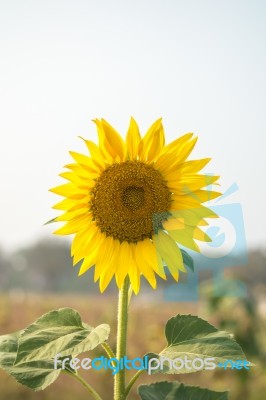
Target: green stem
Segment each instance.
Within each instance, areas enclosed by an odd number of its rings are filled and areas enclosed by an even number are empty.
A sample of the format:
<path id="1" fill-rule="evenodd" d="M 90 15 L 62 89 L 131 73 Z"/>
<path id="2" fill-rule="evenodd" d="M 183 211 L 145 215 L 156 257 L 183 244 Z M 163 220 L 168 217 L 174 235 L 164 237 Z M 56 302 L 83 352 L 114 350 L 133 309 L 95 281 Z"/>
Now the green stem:
<path id="1" fill-rule="evenodd" d="M 133 290 L 132 285 L 129 286 L 128 295 L 128 305 L 129 305 L 133 292 Z"/>
<path id="2" fill-rule="evenodd" d="M 102 400 L 102 397 L 94 390 L 92 386 L 79 375 L 76 373 L 71 373 L 66 371 L 66 373 L 67 373 L 76 378 L 88 391 L 95 400 Z"/>
<path id="3" fill-rule="evenodd" d="M 126 277 L 122 287 L 119 291 L 118 309 L 117 326 L 117 345 L 116 358 L 119 360 L 123 358 L 126 354 L 127 325 L 128 315 L 128 299 L 129 283 L 129 279 L 130 278 Z M 123 367 L 114 377 L 114 400 L 125 400 L 125 370 Z"/>
<path id="4" fill-rule="evenodd" d="M 136 381 L 143 372 L 145 370 L 138 370 L 136 373 L 131 379 L 126 388 L 125 393 L 125 398 L 126 398 L 130 391 L 132 387 Z"/>
<path id="5" fill-rule="evenodd" d="M 113 351 L 107 342 L 105 342 L 101 344 L 107 355 L 108 355 L 109 359 L 115 358 L 115 355 Z"/>

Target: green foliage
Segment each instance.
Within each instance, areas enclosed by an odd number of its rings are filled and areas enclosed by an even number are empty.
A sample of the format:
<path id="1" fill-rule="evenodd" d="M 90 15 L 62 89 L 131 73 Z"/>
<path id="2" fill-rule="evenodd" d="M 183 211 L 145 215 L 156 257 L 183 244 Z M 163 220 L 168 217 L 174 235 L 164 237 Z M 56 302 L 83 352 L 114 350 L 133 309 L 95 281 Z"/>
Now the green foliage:
<path id="1" fill-rule="evenodd" d="M 104 343 L 108 338 L 110 329 L 107 324 L 102 324 L 94 328 L 83 322 L 78 312 L 70 308 L 63 308 L 46 313 L 23 330 L 7 335 L 0 336 L 0 367 L 22 384 L 34 390 L 43 390 L 56 380 L 62 370 L 81 380 L 76 371 L 71 368 L 71 358 L 81 353 L 92 350 L 97 346 Z M 168 320 L 165 330 L 167 346 L 160 354 L 150 354 L 150 357 L 158 358 L 162 357 L 172 360 L 187 357 L 191 362 L 196 358 L 213 358 L 215 363 L 223 362 L 228 359 L 235 361 L 240 359 L 244 360 L 245 356 L 240 347 L 229 333 L 218 330 L 207 322 L 195 316 L 189 315 L 178 315 Z M 186 399 L 195 400 L 228 400 L 228 392 L 216 392 L 206 389 L 185 385 L 179 382 L 161 382 L 150 385 L 144 385 L 139 388 L 139 393 L 142 400 L 182 400 Z M 190 365 L 190 369 L 183 367 L 177 370 L 167 362 L 160 365 L 164 368 L 154 369 L 153 373 L 159 372 L 171 374 L 194 372 L 199 370 Z M 55 369 L 54 357 L 60 355 Z M 83 381 L 84 385 L 93 393 L 93 389 Z"/>
<path id="2" fill-rule="evenodd" d="M 45 225 L 43 226 L 48 225 L 52 223 L 56 222 L 56 218 L 54 218 L 49 220 L 42 225 Z"/>
<path id="3" fill-rule="evenodd" d="M 0 367 L 4 369 L 8 373 L 12 376 L 20 383 L 34 390 L 43 390 L 58 378 L 60 372 L 59 368 L 58 370 L 54 369 L 54 365 L 52 360 L 42 361 L 35 361 L 27 363 L 23 363 L 18 366 L 14 366 L 14 362 L 17 354 L 18 342 L 20 335 L 23 331 L 18 332 L 14 333 L 8 335 L 0 336 Z"/>
<path id="4" fill-rule="evenodd" d="M 47 360 L 59 353 L 63 356 L 71 354 L 77 354 L 94 349 L 98 344 L 102 343 L 108 338 L 110 329 L 108 325 L 104 324 L 98 326 L 95 329 L 82 323 L 81 318 L 77 311 L 70 308 L 64 308 L 52 311 L 44 315 L 26 329 L 21 335 L 19 339 L 19 344 L 15 364 L 22 362 L 36 360 Z"/>
<path id="5" fill-rule="evenodd" d="M 193 259 L 185 250 L 181 249 L 180 248 L 182 256 L 184 265 L 188 267 L 188 268 L 194 272 L 194 261 Z"/>
<path id="6" fill-rule="evenodd" d="M 185 385 L 181 383 L 176 381 L 177 382 L 158 382 L 154 384 L 148 385 L 141 385 L 139 388 L 139 394 L 142 400 L 206 400 L 228 400 L 228 392 L 218 392 L 207 389 L 191 386 Z"/>
<path id="7" fill-rule="evenodd" d="M 223 362 L 229 359 L 234 361 L 239 360 L 245 360 L 245 356 L 241 348 L 236 342 L 231 334 L 223 331 L 219 331 L 209 323 L 195 316 L 189 315 L 178 315 L 168 320 L 166 325 L 165 334 L 167 341 L 167 346 L 163 351 L 158 354 L 149 354 L 149 358 L 155 358 L 164 357 L 173 360 L 177 358 L 184 358 L 186 355 L 191 362 L 196 358 L 204 359 L 209 357 L 214 358 L 214 362 L 218 363 Z M 171 374 L 195 372 L 199 370 L 191 366 L 191 370 L 184 367 L 179 369 L 170 368 L 168 363 L 164 363 L 162 370 L 154 369 L 153 373 L 159 372 Z"/>
<path id="8" fill-rule="evenodd" d="M 23 331 L 19 331 L 14 333 L 0 336 L 0 367 L 6 370 L 10 368 L 13 364 L 16 357 L 18 344 L 18 340 L 19 336 Z"/>
<path id="9" fill-rule="evenodd" d="M 71 359 L 71 355 L 76 355 L 94 348 L 98 345 L 104 342 L 108 338 L 110 329 L 108 325 L 103 324 L 93 328 L 82 322 L 81 318 L 77 311 L 70 308 L 63 308 L 61 309 L 52 311 L 45 314 L 24 330 L 14 333 L 8 335 L 0 336 L 0 367 L 16 379 L 20 383 L 34 390 L 43 390 L 58 378 L 61 369 L 64 358 Z M 63 364 L 65 369 L 68 373 L 75 373 L 68 361 Z M 54 366 L 54 357 L 60 353 L 62 357 L 57 362 L 57 370 Z"/>

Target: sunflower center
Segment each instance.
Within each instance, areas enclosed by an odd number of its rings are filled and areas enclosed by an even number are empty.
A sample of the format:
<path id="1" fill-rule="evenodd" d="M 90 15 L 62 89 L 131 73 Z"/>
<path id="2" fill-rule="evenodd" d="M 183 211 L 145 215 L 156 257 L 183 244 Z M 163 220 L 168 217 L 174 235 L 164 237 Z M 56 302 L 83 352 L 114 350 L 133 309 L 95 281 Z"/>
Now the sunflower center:
<path id="1" fill-rule="evenodd" d="M 141 187 L 131 186 L 124 188 L 122 195 L 122 204 L 131 210 L 136 210 L 140 208 L 144 203 L 144 189 Z"/>
<path id="2" fill-rule="evenodd" d="M 105 170 L 97 180 L 91 194 L 91 208 L 96 222 L 101 231 L 121 242 L 126 241 L 130 243 L 135 243 L 146 238 L 151 238 L 154 232 L 158 230 L 163 220 L 167 219 L 168 211 L 170 207 L 171 197 L 171 193 L 167 187 L 160 172 L 149 165 L 139 161 L 128 161 L 111 165 Z"/>

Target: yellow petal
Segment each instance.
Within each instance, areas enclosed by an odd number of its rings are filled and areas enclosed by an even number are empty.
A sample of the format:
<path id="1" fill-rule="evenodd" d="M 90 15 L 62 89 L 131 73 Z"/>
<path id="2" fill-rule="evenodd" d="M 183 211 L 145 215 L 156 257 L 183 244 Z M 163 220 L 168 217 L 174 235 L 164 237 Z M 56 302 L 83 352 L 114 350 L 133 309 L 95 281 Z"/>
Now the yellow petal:
<path id="1" fill-rule="evenodd" d="M 198 245 L 194 242 L 193 237 L 193 232 L 194 228 L 186 226 L 185 229 L 171 230 L 168 231 L 168 234 L 178 243 L 194 251 L 199 252 L 200 252 Z"/>
<path id="2" fill-rule="evenodd" d="M 118 288 L 121 288 L 126 276 L 128 273 L 129 265 L 131 265 L 133 256 L 132 253 L 134 245 L 124 241 L 125 242 L 119 243 L 119 246 L 116 251 L 120 253 L 119 254 L 117 261 L 116 280 Z"/>
<path id="3" fill-rule="evenodd" d="M 95 221 L 91 221 L 90 224 L 75 234 L 74 238 L 72 242 L 71 249 L 71 256 L 73 256 L 84 244 L 93 233 L 96 235 L 97 231 L 96 224 L 95 226 Z M 85 256 L 81 257 L 82 258 L 86 257 Z"/>
<path id="4" fill-rule="evenodd" d="M 80 137 L 85 143 L 90 153 L 92 159 L 94 163 L 96 163 L 101 169 L 105 169 L 106 165 L 104 158 L 98 146 L 93 142 L 87 139 L 85 139 L 80 136 Z"/>
<path id="5" fill-rule="evenodd" d="M 72 212 L 78 210 L 87 210 L 85 211 L 90 212 L 89 206 L 88 202 L 80 201 L 82 200 L 78 201 L 75 200 L 76 204 L 75 204 L 68 209 L 68 212 Z"/>
<path id="6" fill-rule="evenodd" d="M 204 202 L 209 201 L 218 197 L 222 195 L 220 194 L 222 193 L 210 190 L 199 190 L 189 194 L 192 196 L 197 199 L 201 202 Z"/>
<path id="7" fill-rule="evenodd" d="M 154 168 L 159 170 L 162 173 L 163 177 L 167 180 L 167 178 L 168 174 L 172 172 L 173 165 L 174 166 L 176 166 L 177 161 L 177 157 L 175 153 L 173 152 L 171 153 L 165 153 L 161 155 L 160 156 L 154 163 Z"/>
<path id="8" fill-rule="evenodd" d="M 167 234 L 161 230 L 159 230 L 158 235 L 155 235 L 155 239 L 157 248 L 160 254 L 165 261 L 174 279 L 178 280 L 179 270 L 186 272 L 183 262 L 182 254 L 179 248 L 173 239 Z"/>
<path id="9" fill-rule="evenodd" d="M 192 138 L 193 134 L 194 133 L 188 133 L 178 138 L 167 145 L 164 148 L 162 152 L 162 154 L 169 153 L 173 152 L 177 154 L 185 143 L 189 141 Z"/>
<path id="10" fill-rule="evenodd" d="M 100 280 L 99 285 L 101 293 L 106 289 L 112 279 L 115 274 L 116 270 L 116 259 L 117 258 L 113 257 L 107 266 L 106 265 L 103 271 L 101 275 L 100 273 Z"/>
<path id="11" fill-rule="evenodd" d="M 205 190 L 200 190 L 186 194 L 182 193 L 174 194 L 172 194 L 171 201 L 172 199 L 171 206 L 171 210 L 193 209 L 200 208 L 202 203 L 209 201 L 218 197 L 222 194 L 220 193 L 215 191 Z"/>
<path id="12" fill-rule="evenodd" d="M 50 191 L 56 194 L 67 197 L 71 198 L 74 195 L 79 195 L 84 196 L 88 193 L 86 193 L 86 189 L 81 189 L 71 183 L 67 183 L 67 184 L 60 185 L 54 188 L 50 189 Z"/>
<path id="13" fill-rule="evenodd" d="M 130 123 L 126 137 L 126 146 L 129 157 L 129 159 L 133 160 L 137 159 L 138 153 L 138 149 L 141 138 L 138 126 L 135 120 L 131 117 L 130 122 Z"/>
<path id="14" fill-rule="evenodd" d="M 171 218 L 167 220 L 162 223 L 164 229 L 167 230 L 171 230 L 184 229 L 185 222 L 183 217 L 179 217 L 175 218 Z"/>
<path id="15" fill-rule="evenodd" d="M 199 228 L 197 227 L 195 227 L 193 233 L 193 235 L 194 239 L 205 242 L 212 242 L 212 239 L 203 231 Z"/>
<path id="16" fill-rule="evenodd" d="M 80 260 L 84 258 L 94 249 L 95 245 L 100 243 L 102 240 L 101 233 L 95 223 L 95 221 L 91 221 L 86 228 L 81 231 L 77 233 L 73 240 L 71 248 L 71 254 L 74 258 L 73 259 L 73 265 L 77 264 Z"/>
<path id="17" fill-rule="evenodd" d="M 104 271 L 102 275 L 100 277 L 100 282 L 99 284 L 100 292 L 103 293 L 105 289 L 106 289 L 113 277 L 115 273 L 115 264 L 113 263 L 109 265 L 108 269 Z"/>
<path id="18" fill-rule="evenodd" d="M 96 124 L 99 142 L 99 147 L 100 151 L 103 155 L 104 159 L 109 163 L 112 163 L 114 159 L 113 154 L 112 148 L 110 144 L 107 140 L 105 132 L 102 126 L 102 122 L 100 120 L 96 119 L 92 121 Z"/>
<path id="19" fill-rule="evenodd" d="M 172 167 L 172 171 L 170 172 L 166 175 L 166 179 L 170 179 L 172 178 L 176 179 L 181 174 L 183 175 L 188 174 L 190 175 L 195 174 L 205 167 L 210 161 L 212 159 L 208 158 L 203 159 L 199 160 L 194 160 L 186 161 L 182 163 L 174 164 Z"/>
<path id="20" fill-rule="evenodd" d="M 123 161 L 125 156 L 125 147 L 124 143 L 122 139 L 118 133 L 108 122 L 103 119 L 97 123 L 101 123 L 101 139 L 100 148 L 102 144 L 111 155 L 112 155 L 113 159 L 117 159 L 117 158 L 121 161 Z"/>
<path id="21" fill-rule="evenodd" d="M 208 208 L 203 206 L 201 206 L 197 208 L 193 208 L 182 210 L 175 210 L 171 212 L 173 218 L 180 219 L 178 220 L 183 220 L 185 226 L 186 225 L 192 226 L 194 227 L 198 225 L 199 221 L 200 221 L 205 218 L 217 218 L 218 216 L 215 212 Z"/>
<path id="22" fill-rule="evenodd" d="M 59 229 L 53 232 L 55 234 L 66 235 L 75 233 L 84 228 L 84 226 L 88 225 L 91 220 L 91 215 L 82 216 L 84 215 L 80 216 L 79 216 L 68 222 L 65 225 Z"/>
<path id="23" fill-rule="evenodd" d="M 89 170 L 92 170 L 96 172 L 99 172 L 99 168 L 90 157 L 84 155 L 76 152 L 70 151 L 69 153 L 75 161 L 79 164 L 89 168 Z"/>
<path id="24" fill-rule="evenodd" d="M 59 176 L 70 181 L 75 187 L 83 191 L 86 191 L 87 193 L 94 187 L 95 183 L 92 179 L 88 177 L 85 179 L 80 178 L 78 175 L 72 172 L 64 172 L 60 174 L 59 175 Z"/>
<path id="25" fill-rule="evenodd" d="M 167 180 L 167 186 L 169 190 L 175 193 L 180 193 L 187 194 L 198 190 L 208 186 L 215 183 L 219 178 L 219 176 L 201 175 L 185 175 L 184 177 L 182 176 L 181 175 L 179 179 L 171 179 Z"/>
<path id="26" fill-rule="evenodd" d="M 148 248 L 148 246 L 146 246 L 147 241 L 141 241 L 136 244 L 135 253 L 135 257 L 138 267 L 139 270 L 144 276 L 150 284 L 155 290 L 156 287 L 156 280 L 153 268 L 152 267 L 146 260 L 143 256 Z"/>
<path id="27" fill-rule="evenodd" d="M 104 240 L 104 235 L 99 232 L 98 232 L 96 237 L 89 247 L 89 251 L 86 252 L 86 255 L 82 264 L 79 271 L 79 276 L 83 274 L 90 268 L 95 265 L 97 257 L 98 251 L 99 253 L 101 247 Z"/>
<path id="28" fill-rule="evenodd" d="M 194 148 L 196 143 L 198 139 L 199 138 L 195 137 L 189 142 L 185 143 L 178 155 L 178 159 L 180 163 L 187 159 L 187 158 L 190 154 Z"/>
<path id="29" fill-rule="evenodd" d="M 90 215 L 92 219 L 92 212 L 91 214 L 88 210 L 88 207 L 83 207 L 85 208 L 81 208 L 74 211 L 68 211 L 57 217 L 55 219 L 56 222 L 63 221 L 70 221 L 74 219 L 79 216 L 81 217 L 81 216 L 85 217 Z"/>
<path id="30" fill-rule="evenodd" d="M 69 164 L 65 165 L 65 168 L 67 168 L 74 172 L 75 174 L 76 175 L 82 179 L 89 181 L 91 181 L 99 177 L 100 173 L 98 169 L 96 172 L 96 170 L 91 168 L 88 166 L 83 164 L 73 163 L 71 164 Z"/>
<path id="31" fill-rule="evenodd" d="M 70 199 L 66 198 L 57 203 L 51 208 L 65 211 L 63 210 L 68 210 L 72 207 L 76 205 L 77 200 Z M 83 204 L 83 201 L 81 200 L 77 202 L 79 203 L 77 204 Z"/>
<path id="32" fill-rule="evenodd" d="M 161 117 L 153 123 L 141 141 L 139 145 L 139 154 L 140 160 L 146 161 L 153 161 L 160 153 L 164 145 L 164 133 L 161 121 Z"/>
<path id="33" fill-rule="evenodd" d="M 173 167 L 179 164 L 184 162 L 189 155 L 193 149 L 197 141 L 197 137 L 196 137 L 190 141 L 188 141 L 193 134 L 187 134 L 177 140 L 175 144 L 171 144 L 171 143 L 162 150 L 161 154 L 154 164 L 157 169 L 161 170 L 165 174 L 166 174 L 172 171 Z M 169 146 L 170 150 L 166 152 L 165 149 Z"/>
<path id="34" fill-rule="evenodd" d="M 161 259 L 157 251 L 156 252 L 156 247 L 154 241 L 153 242 L 149 239 L 148 238 L 140 242 L 143 244 L 140 248 L 140 252 L 142 256 L 142 257 L 146 262 L 162 279 L 166 279 L 164 268 L 162 264 Z"/>
<path id="35" fill-rule="evenodd" d="M 129 277 L 132 287 L 132 288 L 135 294 L 137 295 L 139 291 L 140 287 L 140 273 L 137 266 L 136 260 L 133 259 L 133 260 L 130 265 L 129 263 L 128 272 Z"/>
<path id="36" fill-rule="evenodd" d="M 103 242 L 103 244 L 101 250 L 98 254 L 96 262 L 95 270 L 94 275 L 94 281 L 96 282 L 99 278 L 102 273 L 102 271 L 107 270 L 112 261 L 114 257 L 114 253 L 115 241 L 112 237 L 106 237 Z"/>
<path id="37" fill-rule="evenodd" d="M 85 258 L 81 266 L 79 271 L 78 276 L 80 276 L 87 272 L 89 269 L 95 265 L 96 258 L 98 251 L 99 250 L 95 247 Z"/>

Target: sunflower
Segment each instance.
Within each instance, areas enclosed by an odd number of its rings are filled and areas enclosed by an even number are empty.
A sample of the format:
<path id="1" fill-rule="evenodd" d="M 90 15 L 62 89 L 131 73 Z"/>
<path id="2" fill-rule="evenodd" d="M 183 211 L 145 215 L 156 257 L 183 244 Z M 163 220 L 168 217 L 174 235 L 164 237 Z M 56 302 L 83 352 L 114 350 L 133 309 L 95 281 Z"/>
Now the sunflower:
<path id="1" fill-rule="evenodd" d="M 160 118 L 154 122 L 142 139 L 137 123 L 131 118 L 125 142 L 111 125 L 103 119 L 94 121 L 96 125 L 99 139 L 98 145 L 89 140 L 84 139 L 89 155 L 69 152 L 75 162 L 64 166 L 69 170 L 59 175 L 69 182 L 50 190 L 65 198 L 53 207 L 64 212 L 54 221 L 65 221 L 64 225 L 53 233 L 63 235 L 74 234 L 71 250 L 74 265 L 81 261 L 79 276 L 94 267 L 94 281 L 99 281 L 100 291 L 104 291 L 114 276 L 119 289 L 128 275 L 135 294 L 139 292 L 141 276 L 145 277 L 152 287 L 156 288 L 156 276 L 166 279 L 165 265 L 177 282 L 180 271 L 186 272 L 179 244 L 195 251 L 199 251 L 197 240 L 210 241 L 209 237 L 201 230 L 201 226 L 207 224 L 205 218 L 216 218 L 216 214 L 201 204 L 220 195 L 220 193 L 205 188 L 216 183 L 218 177 L 198 173 L 211 159 L 187 160 L 198 139 L 191 133 L 185 134 L 166 146 L 163 126 Z"/>

